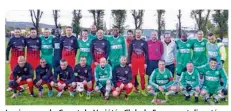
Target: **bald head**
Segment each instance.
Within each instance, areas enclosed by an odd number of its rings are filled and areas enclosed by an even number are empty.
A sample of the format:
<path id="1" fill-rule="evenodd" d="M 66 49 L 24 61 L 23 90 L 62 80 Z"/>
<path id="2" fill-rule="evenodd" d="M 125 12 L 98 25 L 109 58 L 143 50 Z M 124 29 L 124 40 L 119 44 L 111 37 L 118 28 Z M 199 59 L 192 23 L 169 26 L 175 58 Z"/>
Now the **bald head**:
<path id="1" fill-rule="evenodd" d="M 103 29 L 102 31 L 101 29 L 97 31 L 97 38 L 99 39 L 103 39 Z"/>
<path id="2" fill-rule="evenodd" d="M 193 63 L 189 62 L 188 64 L 187 62 L 186 69 L 187 67 L 187 72 L 191 72 L 190 73 L 193 71 L 194 67 Z"/>
<path id="3" fill-rule="evenodd" d="M 100 65 L 101 67 L 105 67 L 105 66 L 107 63 L 106 58 L 102 57 L 100 60 Z"/>
<path id="4" fill-rule="evenodd" d="M 18 63 L 20 67 L 24 67 L 26 62 L 26 61 L 24 56 L 19 56 L 18 59 Z"/>

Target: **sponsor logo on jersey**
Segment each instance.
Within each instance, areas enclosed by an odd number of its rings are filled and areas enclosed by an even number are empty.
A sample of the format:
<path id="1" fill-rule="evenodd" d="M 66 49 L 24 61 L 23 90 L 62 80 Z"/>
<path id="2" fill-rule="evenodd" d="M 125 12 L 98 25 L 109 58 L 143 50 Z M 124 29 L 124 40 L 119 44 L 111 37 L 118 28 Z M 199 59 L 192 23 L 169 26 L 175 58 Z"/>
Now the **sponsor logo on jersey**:
<path id="1" fill-rule="evenodd" d="M 45 49 L 52 49 L 52 45 L 42 45 L 42 48 Z"/>
<path id="2" fill-rule="evenodd" d="M 208 51 L 208 55 L 211 56 L 216 57 L 218 54 L 218 52 Z"/>
<path id="3" fill-rule="evenodd" d="M 118 45 L 112 45 L 111 48 L 114 49 L 122 49 L 122 45 L 120 44 Z"/>
<path id="4" fill-rule="evenodd" d="M 205 48 L 203 47 L 198 47 L 194 48 L 195 53 L 196 52 L 200 52 L 205 51 Z"/>
<path id="5" fill-rule="evenodd" d="M 206 80 L 211 81 L 218 81 L 220 79 L 218 77 L 206 76 Z"/>
<path id="6" fill-rule="evenodd" d="M 90 48 L 80 48 L 80 51 L 83 52 L 90 52 Z"/>
<path id="7" fill-rule="evenodd" d="M 55 49 L 60 49 L 60 44 L 59 43 L 55 43 L 54 45 Z"/>
<path id="8" fill-rule="evenodd" d="M 157 80 L 155 81 L 159 84 L 165 84 L 169 81 L 167 80 Z"/>
<path id="9" fill-rule="evenodd" d="M 180 49 L 180 53 L 190 53 L 190 49 Z"/>

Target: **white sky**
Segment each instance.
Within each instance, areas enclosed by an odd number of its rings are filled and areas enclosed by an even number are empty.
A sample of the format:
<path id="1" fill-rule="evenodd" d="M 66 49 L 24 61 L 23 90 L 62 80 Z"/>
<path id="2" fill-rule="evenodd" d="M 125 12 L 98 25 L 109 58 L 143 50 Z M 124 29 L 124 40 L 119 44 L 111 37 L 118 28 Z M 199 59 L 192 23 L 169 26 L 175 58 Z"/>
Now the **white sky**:
<path id="1" fill-rule="evenodd" d="M 30 14 L 28 10 L 12 10 L 6 12 L 6 16 L 5 16 L 7 21 L 14 21 L 31 22 Z M 144 22 L 142 28 L 149 29 L 157 29 L 157 21 L 156 10 L 145 10 L 144 17 Z M 178 10 L 166 10 L 165 16 L 166 28 L 167 29 L 175 29 L 176 27 L 176 23 L 178 22 L 177 18 Z M 187 27 L 194 28 L 195 26 L 195 20 L 190 17 L 190 11 L 192 10 L 182 10 L 182 27 Z M 60 13 L 60 17 L 58 20 L 59 23 L 61 23 L 61 25 L 70 25 L 72 21 L 72 10 L 61 10 Z M 89 10 L 82 10 L 82 13 L 83 17 L 81 20 L 81 26 L 86 27 L 90 27 L 90 26 L 93 22 L 92 15 L 87 11 Z M 41 21 L 41 23 L 44 23 L 54 25 L 53 15 L 52 14 L 52 10 L 41 10 L 44 12 Z M 105 10 L 105 14 L 104 19 L 106 21 L 107 27 L 108 29 L 113 23 L 111 13 L 111 11 L 109 10 Z M 130 26 L 127 28 L 134 28 L 134 21 L 131 14 L 130 10 L 127 10 L 127 16 L 126 20 L 125 25 Z"/>

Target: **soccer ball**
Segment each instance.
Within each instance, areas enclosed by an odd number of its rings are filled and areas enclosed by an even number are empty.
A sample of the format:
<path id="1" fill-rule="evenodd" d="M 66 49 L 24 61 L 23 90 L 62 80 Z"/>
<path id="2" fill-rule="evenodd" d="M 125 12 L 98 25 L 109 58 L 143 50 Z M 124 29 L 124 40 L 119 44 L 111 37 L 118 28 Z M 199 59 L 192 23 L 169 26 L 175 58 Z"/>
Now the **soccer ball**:
<path id="1" fill-rule="evenodd" d="M 84 90 L 84 86 L 82 82 L 77 82 L 77 84 L 76 91 L 81 92 L 85 91 Z"/>

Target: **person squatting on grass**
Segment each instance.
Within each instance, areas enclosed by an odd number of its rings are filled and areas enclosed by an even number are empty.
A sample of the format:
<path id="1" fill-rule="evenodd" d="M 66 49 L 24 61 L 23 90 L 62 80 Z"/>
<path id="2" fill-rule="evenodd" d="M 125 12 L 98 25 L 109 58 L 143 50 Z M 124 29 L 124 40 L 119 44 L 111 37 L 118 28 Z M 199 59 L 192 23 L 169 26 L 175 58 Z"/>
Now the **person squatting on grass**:
<path id="1" fill-rule="evenodd" d="M 125 91 L 125 100 L 128 100 L 128 95 L 132 92 L 133 86 L 131 82 L 132 77 L 131 68 L 131 67 L 127 65 L 127 60 L 126 56 L 121 56 L 120 59 L 120 65 L 115 66 L 114 70 L 113 68 L 113 74 L 112 72 L 113 77 L 112 79 L 114 86 L 112 90 L 112 95 L 115 97 L 117 97 L 121 95 L 122 91 Z"/>
<path id="2" fill-rule="evenodd" d="M 111 67 L 107 62 L 105 58 L 101 58 L 100 61 L 100 63 L 96 66 L 95 71 L 95 77 L 96 85 L 95 90 L 96 92 L 100 92 L 104 97 L 105 100 L 109 100 L 110 90 L 111 92 L 112 86 L 112 71 Z"/>
<path id="3" fill-rule="evenodd" d="M 80 59 L 80 63 L 75 66 L 74 71 L 75 77 L 75 81 L 77 85 L 76 86 L 76 92 L 79 93 L 80 98 L 81 97 L 83 96 L 83 92 L 86 90 L 87 91 L 86 94 L 87 94 L 86 99 L 90 99 L 91 98 L 90 94 L 91 94 L 93 90 L 92 87 L 92 70 L 90 66 L 90 65 L 87 64 L 87 60 L 86 56 L 81 56 Z"/>
<path id="4" fill-rule="evenodd" d="M 74 81 L 75 78 L 73 70 L 71 66 L 69 65 L 68 64 L 67 60 L 63 59 L 61 59 L 60 62 L 60 66 L 55 69 L 54 73 L 54 77 L 52 83 L 51 81 L 51 86 L 55 88 L 58 92 L 57 97 L 60 97 L 64 91 L 64 90 L 68 89 L 69 91 L 70 96 L 73 97 L 74 97 L 74 93 L 73 92 L 76 86 L 76 83 Z M 58 78 L 59 76 L 59 80 Z"/>

